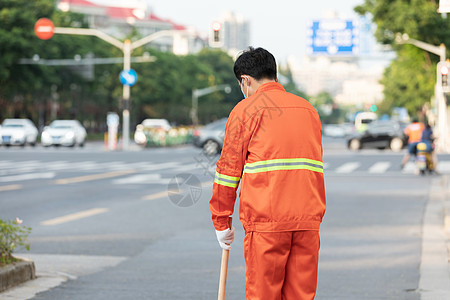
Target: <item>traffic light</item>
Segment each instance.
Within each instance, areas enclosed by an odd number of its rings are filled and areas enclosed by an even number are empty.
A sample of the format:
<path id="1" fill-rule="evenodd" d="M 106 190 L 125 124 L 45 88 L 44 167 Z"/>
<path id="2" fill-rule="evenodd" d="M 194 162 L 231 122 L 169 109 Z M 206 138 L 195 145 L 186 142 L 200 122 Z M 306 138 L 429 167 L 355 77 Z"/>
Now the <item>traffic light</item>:
<path id="1" fill-rule="evenodd" d="M 222 47 L 223 45 L 223 33 L 222 24 L 219 22 L 213 22 L 212 26 L 211 27 L 212 30 L 210 36 L 210 46 L 213 47 Z"/>
<path id="2" fill-rule="evenodd" d="M 217 22 L 216 21 L 213 25 L 213 41 L 216 43 L 220 42 L 220 34 L 221 24 Z"/>
<path id="3" fill-rule="evenodd" d="M 441 75 L 442 88 L 443 87 L 447 87 L 448 85 L 448 81 L 449 67 L 446 63 L 445 65 L 442 65 L 440 69 Z"/>

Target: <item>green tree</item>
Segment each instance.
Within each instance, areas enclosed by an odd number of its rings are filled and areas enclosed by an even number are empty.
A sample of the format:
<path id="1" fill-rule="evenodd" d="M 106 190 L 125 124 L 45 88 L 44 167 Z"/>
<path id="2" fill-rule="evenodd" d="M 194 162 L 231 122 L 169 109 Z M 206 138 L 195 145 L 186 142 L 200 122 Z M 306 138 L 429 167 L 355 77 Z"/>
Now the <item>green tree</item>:
<path id="1" fill-rule="evenodd" d="M 439 59 L 433 55 L 412 45 L 399 45 L 395 43 L 395 37 L 397 33 L 407 33 L 411 38 L 435 45 L 442 43 L 450 45 L 450 24 L 449 19 L 442 18 L 437 12 L 437 1 L 431 0 L 365 0 L 363 4 L 356 7 L 355 11 L 361 15 L 370 14 L 377 27 L 375 36 L 379 42 L 390 45 L 397 52 L 397 57 L 385 71 L 382 81 L 384 85 L 384 101 L 380 106 L 380 113 L 389 113 L 394 106 L 405 106 L 411 114 L 416 114 L 423 104 L 429 101 L 433 94 L 436 72 L 436 65 Z"/>
<path id="2" fill-rule="evenodd" d="M 18 64 L 21 58 L 39 57 L 43 59 L 73 59 L 75 55 L 101 57 L 122 57 L 123 53 L 111 45 L 95 37 L 66 35 L 55 34 L 50 40 L 41 40 L 34 35 L 34 25 L 39 18 L 44 17 L 50 18 L 57 27 L 88 27 L 87 17 L 81 14 L 67 13 L 55 9 L 56 0 L 38 0 L 34 1 L 16 0 L 0 0 L 0 99 L 0 121 L 7 117 L 28 117 L 41 126 L 47 124 L 54 118 L 77 118 L 89 127 L 100 130 L 105 126 L 106 112 L 111 111 L 121 112 L 122 86 L 119 81 L 119 74 L 123 67 L 123 63 L 92 66 L 93 78 L 84 77 L 79 71 L 86 71 L 85 67 L 53 66 L 38 64 Z M 138 82 L 131 89 L 131 125 L 135 124 L 148 117 L 165 118 L 172 122 L 190 124 L 189 112 L 192 104 L 192 90 L 220 84 L 229 84 L 233 90 L 229 95 L 221 91 L 202 97 L 199 102 L 199 117 L 201 122 L 205 123 L 228 115 L 231 109 L 242 97 L 232 70 L 234 60 L 226 53 L 219 50 L 205 49 L 194 55 L 179 56 L 154 50 L 151 45 L 134 50 L 132 56 L 138 56 L 147 51 L 157 58 L 155 62 L 131 65 L 138 72 Z M 133 30 L 128 37 L 132 40 L 140 38 L 137 30 Z"/>

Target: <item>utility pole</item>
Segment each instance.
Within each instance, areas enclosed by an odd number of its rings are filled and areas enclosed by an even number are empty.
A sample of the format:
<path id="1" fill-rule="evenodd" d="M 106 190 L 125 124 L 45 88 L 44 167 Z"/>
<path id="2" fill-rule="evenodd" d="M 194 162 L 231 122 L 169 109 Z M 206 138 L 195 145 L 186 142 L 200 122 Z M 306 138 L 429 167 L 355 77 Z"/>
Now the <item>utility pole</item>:
<path id="1" fill-rule="evenodd" d="M 198 125 L 198 98 L 205 95 L 221 90 L 224 90 L 227 94 L 231 92 L 231 88 L 230 86 L 226 84 L 222 84 L 201 89 L 193 89 L 192 94 L 192 106 L 190 114 L 192 122 L 192 123 L 196 128 Z"/>
<path id="2" fill-rule="evenodd" d="M 399 44 L 411 44 L 419 48 L 432 53 L 439 56 L 440 60 L 437 66 L 437 72 L 435 88 L 435 102 L 437 110 L 438 115 L 437 120 L 439 138 L 437 142 L 437 149 L 444 152 L 449 152 L 448 123 L 448 116 L 446 99 L 445 92 L 442 85 L 441 75 L 440 70 L 442 66 L 446 64 L 446 47 L 443 43 L 438 46 L 432 45 L 424 42 L 409 38 L 408 34 L 403 34 L 397 33 L 395 41 Z"/>

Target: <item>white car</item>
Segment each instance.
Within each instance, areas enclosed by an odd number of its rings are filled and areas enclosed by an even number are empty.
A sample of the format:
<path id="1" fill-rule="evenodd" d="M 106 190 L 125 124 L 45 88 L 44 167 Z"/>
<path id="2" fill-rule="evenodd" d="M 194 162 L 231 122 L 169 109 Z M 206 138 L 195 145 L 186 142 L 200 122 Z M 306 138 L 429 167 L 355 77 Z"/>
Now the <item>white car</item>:
<path id="1" fill-rule="evenodd" d="M 28 144 L 35 146 L 38 134 L 38 130 L 31 120 L 27 119 L 5 119 L 2 124 L 0 131 L 0 144 L 6 145 L 7 147 L 11 145 L 19 145 L 24 146 Z"/>
<path id="2" fill-rule="evenodd" d="M 42 133 L 41 138 L 41 143 L 46 147 L 54 145 L 57 146 L 73 146 L 78 145 L 83 148 L 85 142 L 87 133 L 85 129 L 79 121 L 75 120 L 54 120 L 50 125 L 45 127 Z"/>

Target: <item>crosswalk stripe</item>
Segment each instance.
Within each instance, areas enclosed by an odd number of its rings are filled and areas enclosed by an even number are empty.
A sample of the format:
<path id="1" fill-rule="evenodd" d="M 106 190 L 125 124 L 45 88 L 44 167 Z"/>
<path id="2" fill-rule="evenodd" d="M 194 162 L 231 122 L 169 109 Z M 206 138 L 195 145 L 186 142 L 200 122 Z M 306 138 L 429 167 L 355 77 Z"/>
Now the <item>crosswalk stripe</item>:
<path id="1" fill-rule="evenodd" d="M 13 164 L 15 163 L 9 160 L 3 160 L 1 161 L 0 162 L 0 168 L 2 168 L 6 166 L 8 166 L 12 164 Z"/>
<path id="2" fill-rule="evenodd" d="M 369 173 L 374 173 L 379 174 L 383 173 L 387 171 L 391 165 L 391 163 L 389 162 L 381 161 L 383 162 L 378 162 L 373 165 L 369 168 Z"/>
<path id="3" fill-rule="evenodd" d="M 66 161 L 53 161 L 55 162 L 51 162 L 47 164 L 46 163 L 46 168 L 50 170 L 60 170 L 69 169 L 71 164 L 70 162 Z"/>
<path id="4" fill-rule="evenodd" d="M 40 161 L 35 160 L 31 160 L 29 161 L 23 161 L 17 162 L 5 163 L 0 167 L 3 169 L 17 169 L 28 168 L 38 166 L 42 164 L 42 162 Z"/>
<path id="5" fill-rule="evenodd" d="M 28 180 L 41 179 L 47 179 L 55 177 L 55 173 L 53 172 L 46 172 L 44 173 L 31 173 L 18 175 L 6 176 L 0 177 L 0 182 L 11 182 Z"/>
<path id="6" fill-rule="evenodd" d="M 411 174 L 416 172 L 417 170 L 416 166 L 414 162 L 409 162 L 403 167 L 402 172 L 402 173 L 407 174 Z"/>
<path id="7" fill-rule="evenodd" d="M 450 173 L 450 161 L 445 161 L 439 162 L 438 160 L 437 167 L 438 172 L 446 173 Z"/>
<path id="8" fill-rule="evenodd" d="M 182 165 L 178 167 L 177 167 L 173 170 L 180 171 L 190 171 L 201 168 L 202 167 L 198 165 L 200 164 L 195 163 L 194 164 Z"/>
<path id="9" fill-rule="evenodd" d="M 78 170 L 93 170 L 98 169 L 98 163 L 97 163 L 93 161 L 86 161 L 78 163 L 72 165 L 72 168 Z"/>
<path id="10" fill-rule="evenodd" d="M 154 170 L 164 169 L 176 167 L 180 165 L 180 162 L 166 162 L 168 163 L 150 164 L 140 167 L 140 169 L 145 170 L 149 170 L 147 171 Z"/>
<path id="11" fill-rule="evenodd" d="M 350 162 L 346 163 L 337 168 L 336 171 L 338 173 L 350 173 L 355 170 L 360 166 L 360 163 L 358 162 Z"/>

